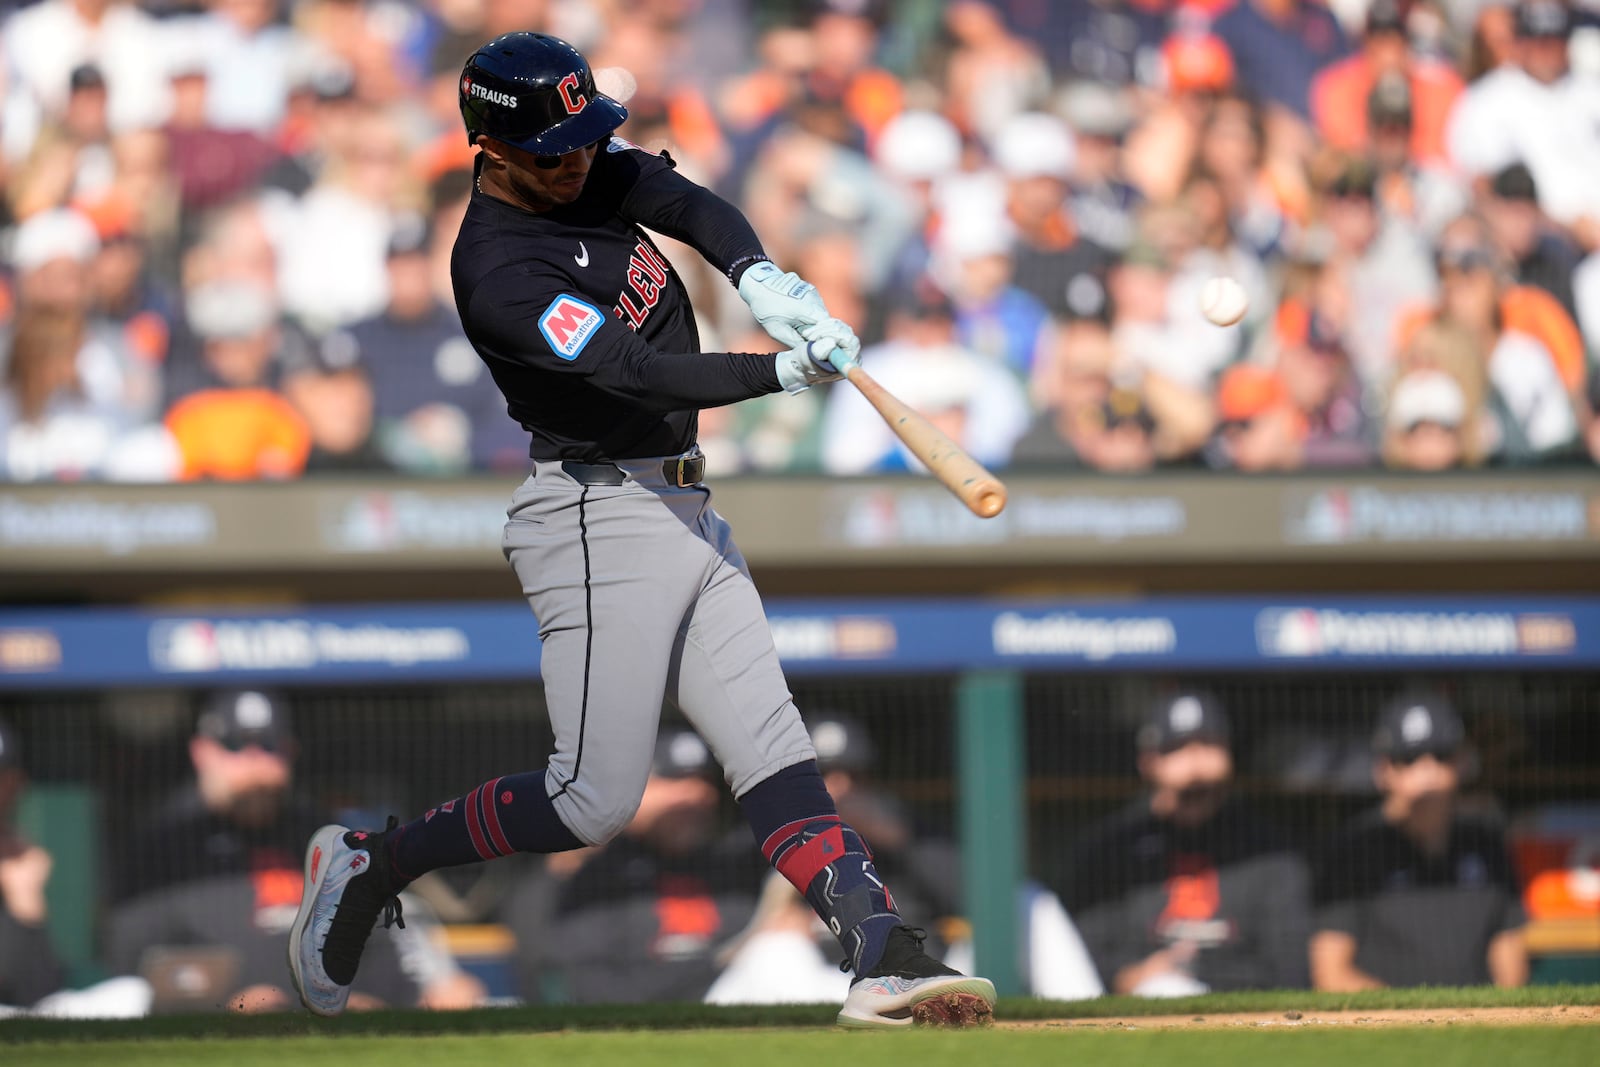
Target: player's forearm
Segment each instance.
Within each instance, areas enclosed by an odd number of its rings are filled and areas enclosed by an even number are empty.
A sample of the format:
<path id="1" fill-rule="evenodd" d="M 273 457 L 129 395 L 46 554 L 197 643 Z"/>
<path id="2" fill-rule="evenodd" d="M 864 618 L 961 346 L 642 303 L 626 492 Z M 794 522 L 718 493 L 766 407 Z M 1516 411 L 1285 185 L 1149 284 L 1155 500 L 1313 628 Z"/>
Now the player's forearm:
<path id="1" fill-rule="evenodd" d="M 720 406 L 776 392 L 780 387 L 772 355 L 733 353 L 669 353 L 651 352 L 621 363 L 613 373 L 594 377 L 595 385 L 628 399 L 644 409 L 662 412 Z"/>
<path id="2" fill-rule="evenodd" d="M 1487 962 L 1491 980 L 1497 987 L 1517 987 L 1527 984 L 1529 977 L 1529 963 L 1525 940 L 1521 928 L 1501 932 L 1491 939 L 1488 949 Z"/>
<path id="3" fill-rule="evenodd" d="M 1313 934 L 1309 947 L 1310 969 L 1313 987 L 1325 991 L 1344 992 L 1384 987 L 1384 983 L 1355 965 L 1356 947 L 1355 938 L 1345 932 L 1324 930 Z"/>
<path id="4" fill-rule="evenodd" d="M 639 224 L 691 245 L 710 263 L 737 284 L 739 274 L 752 263 L 765 258 L 761 242 L 745 216 L 737 207 L 708 190 L 672 172 L 665 172 L 635 187 L 626 204 L 627 211 Z"/>

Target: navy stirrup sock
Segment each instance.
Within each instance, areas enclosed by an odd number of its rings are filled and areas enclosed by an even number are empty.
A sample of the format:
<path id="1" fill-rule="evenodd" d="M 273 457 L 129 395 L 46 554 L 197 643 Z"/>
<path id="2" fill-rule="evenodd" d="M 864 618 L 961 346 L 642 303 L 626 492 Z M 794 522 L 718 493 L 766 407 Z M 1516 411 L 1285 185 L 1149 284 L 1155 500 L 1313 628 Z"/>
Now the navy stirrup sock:
<path id="1" fill-rule="evenodd" d="M 840 819 L 813 760 L 784 769 L 750 789 L 739 801 L 764 855 L 774 868 L 800 891 L 838 939 L 857 978 L 871 971 L 881 958 L 889 932 L 901 923 L 888 890 L 874 869 L 870 850 L 860 836 Z"/>
<path id="2" fill-rule="evenodd" d="M 560 819 L 545 791 L 546 772 L 542 770 L 497 778 L 479 785 L 465 796 L 444 803 L 391 833 L 387 845 L 390 867 L 402 879 L 408 882 L 431 870 L 497 858 L 516 852 L 551 853 L 581 848 L 583 844 Z"/>

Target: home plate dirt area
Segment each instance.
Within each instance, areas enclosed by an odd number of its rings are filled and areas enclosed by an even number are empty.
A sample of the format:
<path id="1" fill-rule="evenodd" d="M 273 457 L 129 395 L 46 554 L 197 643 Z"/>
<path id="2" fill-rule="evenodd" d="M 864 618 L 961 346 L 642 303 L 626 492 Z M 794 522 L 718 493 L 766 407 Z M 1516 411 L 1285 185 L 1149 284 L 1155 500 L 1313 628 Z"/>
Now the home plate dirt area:
<path id="1" fill-rule="evenodd" d="M 995 1020 L 997 1029 L 1088 1029 L 1108 1031 L 1263 1028 L 1288 1029 L 1313 1027 L 1364 1028 L 1479 1026 L 1600 1026 L 1600 1006 L 1501 1006 L 1439 1009 L 1387 1009 L 1383 1010 L 1242 1012 L 1195 1015 L 1160 1015 L 1054 1020 Z"/>

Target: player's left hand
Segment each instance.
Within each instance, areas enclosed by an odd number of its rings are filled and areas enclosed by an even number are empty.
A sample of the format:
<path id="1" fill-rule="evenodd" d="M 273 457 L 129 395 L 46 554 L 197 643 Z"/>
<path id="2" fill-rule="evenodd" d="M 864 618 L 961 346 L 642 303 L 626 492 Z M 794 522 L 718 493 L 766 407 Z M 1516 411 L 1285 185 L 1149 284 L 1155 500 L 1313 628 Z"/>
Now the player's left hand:
<path id="1" fill-rule="evenodd" d="M 748 268 L 740 278 L 738 292 L 763 328 L 775 339 L 791 347 L 799 347 L 810 339 L 802 332 L 830 318 L 828 310 L 815 288 L 792 272 L 783 272 L 771 261 L 762 261 Z"/>
<path id="2" fill-rule="evenodd" d="M 833 344 L 838 349 L 831 361 L 842 372 L 845 364 L 858 362 L 861 343 L 851 327 L 842 320 L 830 316 L 813 325 L 805 328 L 801 331 L 806 341 L 820 341 Z"/>
<path id="3" fill-rule="evenodd" d="M 780 385 L 790 395 L 796 394 L 814 385 L 838 380 L 844 376 L 844 368 L 848 364 L 832 341 L 803 342 L 799 347 L 774 355 L 775 369 Z"/>

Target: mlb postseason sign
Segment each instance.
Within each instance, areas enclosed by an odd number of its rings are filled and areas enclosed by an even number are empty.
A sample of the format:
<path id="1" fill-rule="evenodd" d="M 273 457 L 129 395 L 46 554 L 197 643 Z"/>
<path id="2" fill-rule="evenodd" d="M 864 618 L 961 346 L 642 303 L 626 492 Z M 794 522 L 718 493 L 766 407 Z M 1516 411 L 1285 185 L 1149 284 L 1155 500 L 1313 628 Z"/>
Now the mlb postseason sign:
<path id="1" fill-rule="evenodd" d="M 774 644 L 787 672 L 796 675 L 951 673 L 979 669 L 1098 671 L 1437 669 L 1592 669 L 1600 667 L 1600 599 L 1546 598 L 1449 599 L 1333 598 L 1291 603 L 1263 598 L 1171 598 L 1128 602 L 1050 601 L 793 600 L 772 602 L 769 612 Z M 538 669 L 538 625 L 520 602 L 331 607 L 295 612 L 153 614 L 126 609 L 0 611 L 0 689 L 64 688 L 112 685 L 305 684 L 351 682 L 534 679 Z"/>

